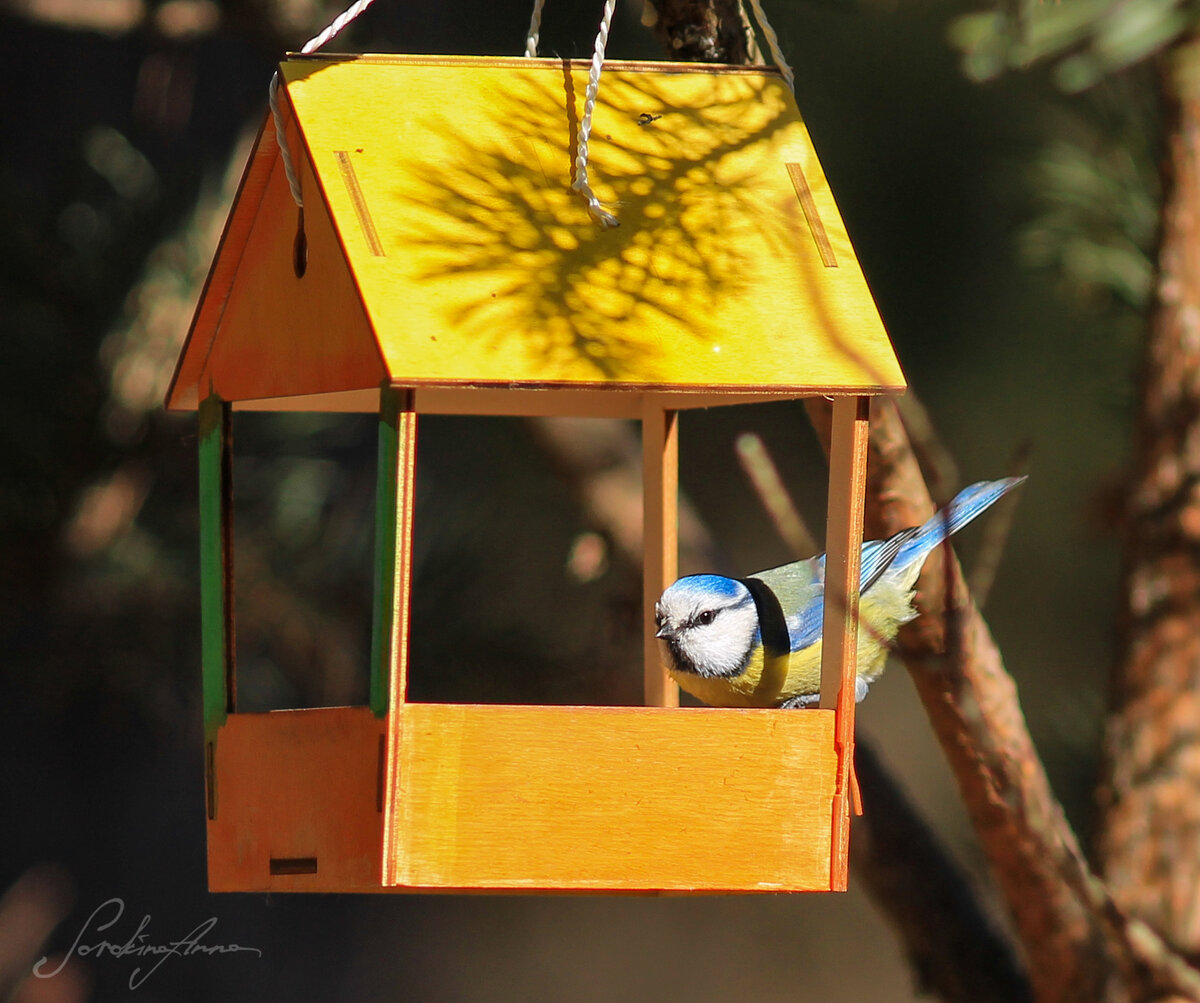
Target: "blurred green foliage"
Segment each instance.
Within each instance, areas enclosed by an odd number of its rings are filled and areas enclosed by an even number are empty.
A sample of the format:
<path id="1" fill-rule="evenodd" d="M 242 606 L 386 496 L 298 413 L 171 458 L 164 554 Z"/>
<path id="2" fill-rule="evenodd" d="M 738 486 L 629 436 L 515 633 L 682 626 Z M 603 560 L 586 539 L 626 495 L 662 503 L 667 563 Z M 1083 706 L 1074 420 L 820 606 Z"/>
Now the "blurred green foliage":
<path id="1" fill-rule="evenodd" d="M 1031 186 L 1037 194 L 1038 211 L 1021 231 L 1019 249 L 1023 260 L 1032 267 L 1052 269 L 1060 276 L 1066 293 L 1092 299 L 1113 296 L 1121 305 L 1140 314 L 1148 306 L 1154 277 L 1153 245 L 1157 236 L 1160 192 L 1156 161 L 1155 110 L 1145 98 L 1124 86 L 1118 99 L 1096 100 L 1093 115 L 1060 115 L 1061 130 L 1047 142 L 1029 168 Z"/>
<path id="2" fill-rule="evenodd" d="M 1186 0 L 1005 0 L 990 10 L 965 14 L 952 21 L 949 36 L 952 43 L 962 51 L 965 74 L 978 81 L 992 80 L 1004 72 L 1044 61 L 1051 63 L 1054 82 L 1065 91 L 1079 92 L 1158 53 L 1194 26 L 1199 8 Z"/>

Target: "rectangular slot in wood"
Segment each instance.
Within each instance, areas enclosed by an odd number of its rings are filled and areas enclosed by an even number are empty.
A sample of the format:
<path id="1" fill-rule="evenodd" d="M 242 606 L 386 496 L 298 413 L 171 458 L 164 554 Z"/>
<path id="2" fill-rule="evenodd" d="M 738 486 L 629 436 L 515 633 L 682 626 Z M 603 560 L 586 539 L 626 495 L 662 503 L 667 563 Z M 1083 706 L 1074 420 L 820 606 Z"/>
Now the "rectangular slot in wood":
<path id="1" fill-rule="evenodd" d="M 269 863 L 269 874 L 276 875 L 315 874 L 319 871 L 317 857 L 287 858 L 277 858 L 271 857 Z"/>
<path id="2" fill-rule="evenodd" d="M 800 163 L 787 163 L 786 167 L 823 263 L 828 268 L 837 267 L 837 261 L 831 243 L 812 195 L 810 188 Z"/>
<path id="3" fill-rule="evenodd" d="M 334 154 L 338 169 L 348 193 L 361 229 L 372 255 L 379 257 L 386 255 L 370 212 L 349 151 L 337 150 Z"/>
<path id="4" fill-rule="evenodd" d="M 363 706 L 230 715 L 216 736 L 214 762 L 217 795 L 215 817 L 208 822 L 209 886 L 211 891 L 373 891 L 381 886 L 382 819 L 378 809 L 377 763 L 385 723 Z"/>

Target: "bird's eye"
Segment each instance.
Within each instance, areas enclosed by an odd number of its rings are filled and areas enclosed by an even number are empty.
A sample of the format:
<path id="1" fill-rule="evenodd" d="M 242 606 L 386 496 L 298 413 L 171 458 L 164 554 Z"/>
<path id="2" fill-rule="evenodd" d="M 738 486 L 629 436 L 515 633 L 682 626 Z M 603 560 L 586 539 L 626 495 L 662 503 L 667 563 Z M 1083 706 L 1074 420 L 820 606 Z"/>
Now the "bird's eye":
<path id="1" fill-rule="evenodd" d="M 706 626 L 710 624 L 714 621 L 716 614 L 716 610 L 705 610 L 696 615 L 694 622 L 700 626 Z"/>

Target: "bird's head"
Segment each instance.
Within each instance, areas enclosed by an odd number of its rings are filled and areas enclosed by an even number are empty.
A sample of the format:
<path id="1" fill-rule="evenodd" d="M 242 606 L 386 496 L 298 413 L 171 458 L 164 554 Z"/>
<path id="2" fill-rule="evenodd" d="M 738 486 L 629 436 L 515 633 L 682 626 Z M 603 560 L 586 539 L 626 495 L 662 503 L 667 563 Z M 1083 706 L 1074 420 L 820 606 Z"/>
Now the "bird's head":
<path id="1" fill-rule="evenodd" d="M 716 575 L 694 575 L 679 579 L 663 593 L 655 606 L 657 634 L 665 663 L 676 671 L 690 673 L 707 678 L 729 678 L 738 676 L 746 669 L 759 637 L 759 625 L 756 607 L 750 591 L 740 581 Z"/>

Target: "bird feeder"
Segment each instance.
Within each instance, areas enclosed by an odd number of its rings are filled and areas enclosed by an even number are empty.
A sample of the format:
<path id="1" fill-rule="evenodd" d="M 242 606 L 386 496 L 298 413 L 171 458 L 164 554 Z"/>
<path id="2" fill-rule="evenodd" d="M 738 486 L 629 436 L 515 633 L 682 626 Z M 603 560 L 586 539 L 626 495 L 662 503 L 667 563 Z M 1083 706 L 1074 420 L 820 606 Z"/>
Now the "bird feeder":
<path id="1" fill-rule="evenodd" d="M 653 892 L 837 890 L 846 888 L 858 578 L 869 396 L 903 390 L 905 383 L 792 95 L 776 72 L 762 67 L 607 62 L 591 130 L 591 186 L 621 224 L 601 229 L 570 184 L 588 64 L 549 59 L 312 56 L 284 61 L 279 104 L 304 204 L 297 210 L 269 122 L 252 152 L 166 401 L 171 409 L 199 409 L 203 667 L 209 880 L 212 891 L 539 890 Z M 420 414 L 559 415 L 640 419 L 644 435 L 645 702 L 641 707 L 413 703 L 405 699 L 416 436 Z M 828 563 L 820 708 L 805 711 L 681 708 L 654 646 L 653 601 L 676 576 L 677 413 L 684 409 L 815 396 L 834 398 L 827 532 Z M 368 411 L 379 414 L 376 568 L 370 706 L 237 713 L 231 580 L 231 411 Z"/>

